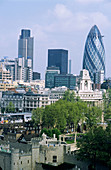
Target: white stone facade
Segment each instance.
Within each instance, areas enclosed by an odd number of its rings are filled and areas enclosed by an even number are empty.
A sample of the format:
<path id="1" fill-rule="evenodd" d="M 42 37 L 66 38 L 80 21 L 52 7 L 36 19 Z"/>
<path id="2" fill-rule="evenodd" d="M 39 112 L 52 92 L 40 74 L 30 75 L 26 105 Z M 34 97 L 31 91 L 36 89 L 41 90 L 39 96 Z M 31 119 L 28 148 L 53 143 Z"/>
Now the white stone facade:
<path id="1" fill-rule="evenodd" d="M 85 100 L 83 101 L 93 102 L 102 103 L 102 91 L 97 90 L 97 89 L 93 91 L 92 88 L 92 82 L 90 78 L 88 70 L 85 70 L 85 69 L 80 72 L 80 77 L 78 81 L 78 85 L 76 93 L 76 95 L 80 97 L 80 99 Z"/>

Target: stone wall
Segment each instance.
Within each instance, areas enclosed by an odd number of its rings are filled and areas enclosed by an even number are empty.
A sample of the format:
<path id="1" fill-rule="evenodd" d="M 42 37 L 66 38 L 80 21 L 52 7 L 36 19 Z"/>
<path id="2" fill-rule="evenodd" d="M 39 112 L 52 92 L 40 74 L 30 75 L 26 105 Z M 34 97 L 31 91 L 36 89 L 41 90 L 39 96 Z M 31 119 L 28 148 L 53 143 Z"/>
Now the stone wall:
<path id="1" fill-rule="evenodd" d="M 4 152 L 0 151 L 0 168 L 2 168 L 2 170 L 11 170 L 11 163 L 10 165 L 11 161 L 11 153 Z"/>
<path id="2" fill-rule="evenodd" d="M 53 156 L 56 156 L 57 158 L 57 163 L 58 165 L 64 162 L 64 147 L 62 144 L 61 146 L 57 145 L 41 145 L 40 148 L 40 163 L 53 164 L 54 164 L 53 160 Z"/>
<path id="3" fill-rule="evenodd" d="M 12 149 L 11 156 L 11 170 L 18 170 L 23 168 L 23 170 L 32 170 L 32 157 L 31 152 L 26 153 L 28 152 L 24 152 L 22 151 L 21 153 L 19 149 Z"/>

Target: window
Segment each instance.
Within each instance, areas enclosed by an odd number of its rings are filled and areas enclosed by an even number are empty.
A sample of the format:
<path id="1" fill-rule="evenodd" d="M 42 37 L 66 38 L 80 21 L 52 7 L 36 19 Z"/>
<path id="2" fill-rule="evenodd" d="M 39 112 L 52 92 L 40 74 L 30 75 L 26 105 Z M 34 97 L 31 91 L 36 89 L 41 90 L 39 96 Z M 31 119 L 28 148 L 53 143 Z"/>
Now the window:
<path id="1" fill-rule="evenodd" d="M 53 162 L 57 162 L 57 156 L 53 156 Z"/>

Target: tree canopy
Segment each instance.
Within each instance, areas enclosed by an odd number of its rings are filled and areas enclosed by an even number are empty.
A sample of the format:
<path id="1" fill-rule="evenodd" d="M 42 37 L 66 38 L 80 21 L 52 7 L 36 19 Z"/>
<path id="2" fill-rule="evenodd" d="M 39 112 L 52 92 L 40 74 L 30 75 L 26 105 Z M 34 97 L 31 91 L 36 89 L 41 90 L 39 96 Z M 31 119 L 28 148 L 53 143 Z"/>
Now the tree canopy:
<path id="1" fill-rule="evenodd" d="M 80 148 L 78 151 L 77 157 L 82 160 L 90 160 L 95 168 L 95 165 L 97 161 L 101 161 L 102 163 L 107 164 L 111 169 L 111 125 L 109 125 L 105 131 L 102 127 L 97 127 L 93 129 L 93 131 L 90 129 L 88 133 L 81 138 L 77 143 L 77 147 Z"/>
<path id="2" fill-rule="evenodd" d="M 6 113 L 14 113 L 15 111 L 15 107 L 13 103 L 11 102 L 9 102 L 9 104 L 6 108 Z"/>
<path id="3" fill-rule="evenodd" d="M 111 121 L 111 89 L 108 89 L 107 93 L 105 94 L 104 92 L 103 96 L 104 106 L 103 104 L 104 117 L 105 121 Z"/>
<path id="4" fill-rule="evenodd" d="M 42 123 L 42 127 L 51 128 L 56 128 L 63 132 L 66 127 L 67 126 L 71 126 L 73 123 L 74 125 L 74 129 L 76 132 L 79 122 L 82 126 L 85 122 L 87 125 L 88 129 L 89 129 L 94 126 L 101 122 L 101 113 L 102 113 L 101 109 L 94 106 L 92 107 L 88 107 L 87 103 L 79 99 L 77 101 L 75 95 L 72 91 L 71 93 L 69 90 L 65 92 L 63 99 L 61 99 L 54 103 L 45 107 L 46 108 L 37 108 L 37 109 L 32 111 L 32 119 L 36 125 L 40 123 Z"/>

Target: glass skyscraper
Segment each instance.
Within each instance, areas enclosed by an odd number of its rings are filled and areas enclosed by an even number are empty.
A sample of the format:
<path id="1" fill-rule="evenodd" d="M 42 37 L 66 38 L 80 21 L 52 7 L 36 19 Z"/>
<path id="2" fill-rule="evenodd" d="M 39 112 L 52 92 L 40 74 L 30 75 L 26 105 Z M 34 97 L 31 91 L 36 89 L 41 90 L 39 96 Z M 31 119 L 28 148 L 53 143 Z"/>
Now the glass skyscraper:
<path id="1" fill-rule="evenodd" d="M 68 72 L 68 50 L 60 49 L 49 49 L 48 52 L 48 67 L 59 67 L 60 71 L 60 74 L 67 74 Z"/>
<path id="2" fill-rule="evenodd" d="M 21 32 L 20 39 L 19 37 L 18 44 L 18 70 L 17 79 L 20 80 L 27 81 L 31 81 L 33 78 L 33 37 L 30 36 L 30 30 L 24 29 L 22 29 Z"/>
<path id="3" fill-rule="evenodd" d="M 105 50 L 104 48 L 102 36 L 97 26 L 95 24 L 91 29 L 87 37 L 87 39 L 85 45 L 83 61 L 83 69 L 85 69 L 89 71 L 89 75 L 90 75 L 92 81 L 94 81 L 94 73 L 98 72 L 103 70 L 105 74 Z"/>

